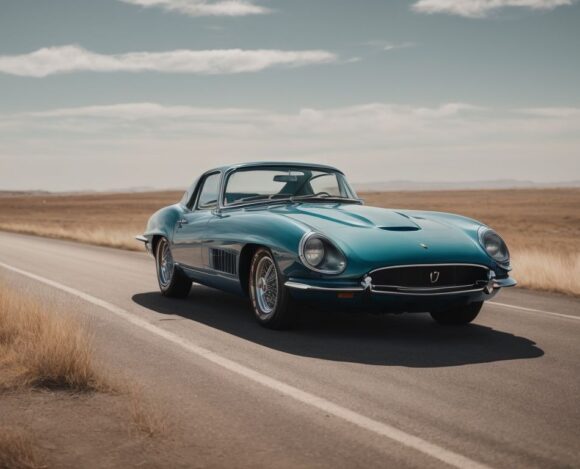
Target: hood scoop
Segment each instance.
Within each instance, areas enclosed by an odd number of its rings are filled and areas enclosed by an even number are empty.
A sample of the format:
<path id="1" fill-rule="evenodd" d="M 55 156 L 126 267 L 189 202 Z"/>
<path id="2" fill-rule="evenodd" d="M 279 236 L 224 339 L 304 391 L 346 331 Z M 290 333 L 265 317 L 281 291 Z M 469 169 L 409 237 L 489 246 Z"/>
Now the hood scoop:
<path id="1" fill-rule="evenodd" d="M 385 231 L 402 232 L 415 231 L 419 231 L 421 228 L 417 226 L 381 226 L 377 227 Z"/>

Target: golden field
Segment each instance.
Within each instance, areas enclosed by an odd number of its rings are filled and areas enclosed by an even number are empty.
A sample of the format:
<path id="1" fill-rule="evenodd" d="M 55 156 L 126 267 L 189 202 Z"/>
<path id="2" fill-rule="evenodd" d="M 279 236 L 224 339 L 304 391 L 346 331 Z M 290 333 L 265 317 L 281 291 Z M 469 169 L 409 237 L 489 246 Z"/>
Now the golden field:
<path id="1" fill-rule="evenodd" d="M 493 227 L 506 239 L 512 253 L 515 276 L 523 287 L 576 295 L 580 295 L 580 189 L 516 189 L 512 190 L 412 191 L 361 193 L 361 197 L 370 205 L 394 208 L 445 211 L 457 213 L 477 219 Z M 0 197 L 0 230 L 19 232 L 134 250 L 143 249 L 133 237 L 142 232 L 149 216 L 156 210 L 180 199 L 181 192 L 160 192 L 70 195 L 7 195 Z"/>

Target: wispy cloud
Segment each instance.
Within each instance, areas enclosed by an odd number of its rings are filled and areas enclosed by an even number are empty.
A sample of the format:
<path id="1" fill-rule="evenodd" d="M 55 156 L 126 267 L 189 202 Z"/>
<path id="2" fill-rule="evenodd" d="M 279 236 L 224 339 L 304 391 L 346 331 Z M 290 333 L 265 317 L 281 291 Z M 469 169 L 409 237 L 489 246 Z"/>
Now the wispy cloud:
<path id="1" fill-rule="evenodd" d="M 536 10 L 551 10 L 561 6 L 571 5 L 577 0 L 418 0 L 412 7 L 414 11 L 429 14 L 442 13 L 456 15 L 473 18 L 482 18 L 488 16 L 491 12 L 508 7 L 518 7 Z"/>
<path id="2" fill-rule="evenodd" d="M 161 139 L 166 131 L 183 131 L 185 135 L 194 135 L 199 132 L 208 132 L 231 137 L 241 134 L 277 139 L 282 135 L 293 135 L 308 138 L 323 135 L 336 142 L 351 140 L 373 142 L 415 141 L 420 138 L 443 140 L 461 139 L 467 131 L 469 136 L 480 135 L 491 129 L 495 132 L 505 129 L 514 130 L 514 124 L 533 125 L 533 117 L 543 116 L 559 122 L 578 110 L 572 108 L 563 113 L 553 108 L 523 109 L 513 110 L 504 115 L 499 115 L 491 109 L 467 103 L 452 102 L 430 107 L 413 106 L 384 103 L 371 103 L 345 107 L 323 109 L 304 107 L 295 112 L 284 113 L 261 109 L 247 108 L 213 108 L 140 102 L 65 108 L 5 115 L 0 115 L 0 122 L 13 128 L 56 128 L 78 133 L 108 130 L 114 134 L 119 128 L 128 129 L 137 132 L 144 128 L 155 128 Z"/>
<path id="3" fill-rule="evenodd" d="M 147 8 L 152 7 L 161 8 L 168 11 L 173 11 L 192 16 L 241 16 L 266 14 L 272 10 L 256 4 L 252 1 L 238 0 L 221 0 L 217 1 L 197 0 L 119 0 L 125 3 L 136 5 Z"/>
<path id="4" fill-rule="evenodd" d="M 289 51 L 260 49 L 256 50 L 229 49 L 219 50 L 176 50 L 164 52 L 136 52 L 108 55 L 92 52 L 75 45 L 43 48 L 31 53 L 11 56 L 0 56 L 0 73 L 33 77 L 44 77 L 49 75 L 84 71 L 101 72 L 141 72 L 150 71 L 166 73 L 215 74 L 231 74 L 261 71 L 268 68 L 281 66 L 286 67 L 296 67 L 334 62 L 339 58 L 333 53 L 322 50 Z"/>
<path id="5" fill-rule="evenodd" d="M 152 185 L 159 187 L 184 186 L 203 169 L 235 161 L 284 159 L 323 162 L 340 166 L 355 181 L 387 179 L 437 180 L 462 179 L 496 179 L 500 167 L 502 178 L 565 180 L 577 171 L 577 158 L 580 141 L 580 108 L 562 108 L 492 109 L 466 103 L 446 103 L 436 106 L 403 105 L 378 102 L 338 108 L 305 108 L 285 112 L 248 108 L 214 108 L 141 102 L 53 109 L 35 112 L 0 114 L 0 164 L 10 169 L 0 173 L 0 186 L 7 188 L 35 187 L 67 190 Z M 546 174 L 546 155 L 550 155 L 552 171 Z"/>
<path id="6" fill-rule="evenodd" d="M 176 119 L 187 118 L 196 119 L 201 118 L 206 119 L 227 118 L 246 118 L 261 112 L 257 110 L 241 108 L 209 108 L 175 105 L 171 106 L 155 103 L 143 102 L 141 103 L 126 103 L 107 105 L 99 105 L 56 109 L 43 111 L 21 113 L 15 116 L 22 118 L 32 118 L 36 119 L 47 118 L 95 118 L 134 121 L 154 119 Z"/>
<path id="7" fill-rule="evenodd" d="M 387 41 L 377 40 L 371 40 L 373 41 L 368 41 L 362 44 L 376 49 L 385 51 L 389 51 L 399 49 L 411 48 L 417 45 L 413 42 L 399 42 L 401 43 Z"/>
<path id="8" fill-rule="evenodd" d="M 545 108 L 529 108 L 523 109 L 519 112 L 532 116 L 551 118 L 580 118 L 580 108 L 566 107 L 547 107 Z"/>

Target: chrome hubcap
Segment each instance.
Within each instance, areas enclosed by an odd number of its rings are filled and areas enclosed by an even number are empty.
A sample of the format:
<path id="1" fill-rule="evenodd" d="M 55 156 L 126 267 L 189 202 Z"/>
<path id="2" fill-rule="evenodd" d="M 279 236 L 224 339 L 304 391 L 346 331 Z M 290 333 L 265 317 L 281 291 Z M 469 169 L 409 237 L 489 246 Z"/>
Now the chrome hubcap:
<path id="1" fill-rule="evenodd" d="M 165 240 L 160 250 L 159 260 L 158 258 L 159 266 L 159 281 L 163 286 L 167 286 L 171 281 L 173 273 L 174 267 L 174 263 L 168 243 Z"/>
<path id="2" fill-rule="evenodd" d="M 275 310 L 278 298 L 278 278 L 275 266 L 272 259 L 268 257 L 263 257 L 258 263 L 255 273 L 256 299 L 262 316 L 268 316 Z"/>

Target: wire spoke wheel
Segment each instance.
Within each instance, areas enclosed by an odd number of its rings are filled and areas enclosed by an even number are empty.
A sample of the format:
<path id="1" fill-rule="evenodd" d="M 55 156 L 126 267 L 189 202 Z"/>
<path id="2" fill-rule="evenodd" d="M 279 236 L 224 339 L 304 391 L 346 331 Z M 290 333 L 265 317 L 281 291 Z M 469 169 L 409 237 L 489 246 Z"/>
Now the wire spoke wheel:
<path id="1" fill-rule="evenodd" d="M 167 286 L 171 283 L 175 267 L 168 241 L 162 240 L 162 244 L 159 248 L 158 263 L 158 273 L 160 285 Z"/>
<path id="2" fill-rule="evenodd" d="M 270 257 L 263 257 L 258 263 L 255 272 L 254 284 L 256 291 L 256 298 L 262 317 L 266 317 L 272 314 L 276 308 L 278 301 L 279 288 L 277 271 L 273 261 Z"/>

